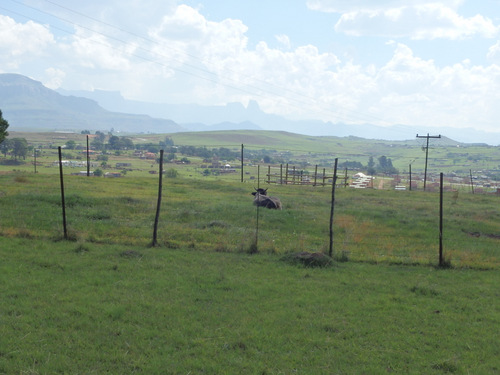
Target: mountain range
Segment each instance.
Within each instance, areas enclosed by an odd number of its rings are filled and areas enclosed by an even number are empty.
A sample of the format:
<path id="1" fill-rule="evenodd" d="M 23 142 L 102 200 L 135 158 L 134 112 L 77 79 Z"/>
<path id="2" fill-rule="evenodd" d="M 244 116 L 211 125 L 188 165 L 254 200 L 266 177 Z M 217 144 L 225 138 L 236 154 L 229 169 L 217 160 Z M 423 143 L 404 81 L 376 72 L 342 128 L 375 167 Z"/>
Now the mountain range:
<path id="1" fill-rule="evenodd" d="M 369 139 L 402 140 L 415 139 L 416 128 L 402 125 L 384 127 L 367 124 L 357 125 L 327 122 L 316 120 L 291 120 L 281 116 L 266 113 L 261 110 L 257 102 L 251 100 L 246 107 L 240 103 L 232 103 L 222 106 L 203 106 L 195 104 L 181 104 L 149 103 L 124 99 L 119 92 L 98 90 L 90 91 L 69 91 L 60 89 L 56 91 L 48 88 L 39 82 L 18 74 L 0 74 L 0 107 L 4 116 L 9 122 L 11 130 L 66 131 L 96 130 L 135 133 L 173 133 L 178 132 L 249 129 L 254 130 L 277 130 L 313 136 L 355 136 Z M 450 127 L 442 127 L 440 133 L 459 142 L 472 143 L 500 144 L 500 133 L 488 133 L 470 129 L 458 129 Z M 436 129 L 422 126 L 417 131 L 422 135 L 436 133 Z"/>

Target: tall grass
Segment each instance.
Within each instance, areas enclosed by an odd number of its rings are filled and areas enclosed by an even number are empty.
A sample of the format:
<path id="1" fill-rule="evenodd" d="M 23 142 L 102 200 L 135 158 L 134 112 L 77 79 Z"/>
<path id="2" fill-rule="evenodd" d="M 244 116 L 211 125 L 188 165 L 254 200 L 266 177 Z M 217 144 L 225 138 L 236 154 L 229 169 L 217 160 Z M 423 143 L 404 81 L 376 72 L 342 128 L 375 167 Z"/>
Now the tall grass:
<path id="1" fill-rule="evenodd" d="M 415 264 L 436 264 L 438 257 L 438 193 L 374 190 L 337 189 L 334 228 L 334 250 L 337 257 L 358 261 Z M 165 180 L 159 230 L 159 244 L 165 247 L 197 249 L 203 251 L 238 252 L 249 250 L 254 242 L 256 233 L 256 208 L 251 204 L 253 187 L 246 183 L 179 178 Z M 81 242 L 115 244 L 131 244 L 143 246 L 151 242 L 157 190 L 157 179 L 150 177 L 111 179 L 66 176 L 65 180 L 67 221 L 71 238 Z M 328 235 L 331 192 L 328 187 L 270 185 L 269 193 L 280 196 L 284 206 L 282 211 L 260 210 L 258 251 L 266 253 L 286 253 L 304 251 L 326 251 L 329 241 Z M 499 198 L 493 195 L 480 195 L 462 194 L 457 198 L 451 193 L 445 193 L 445 212 L 444 249 L 447 260 L 457 267 L 499 268 L 500 256 L 496 250 L 500 240 L 500 214 L 494 208 Z M 62 224 L 59 181 L 54 175 L 0 175 L 0 235 L 44 239 L 61 238 Z"/>

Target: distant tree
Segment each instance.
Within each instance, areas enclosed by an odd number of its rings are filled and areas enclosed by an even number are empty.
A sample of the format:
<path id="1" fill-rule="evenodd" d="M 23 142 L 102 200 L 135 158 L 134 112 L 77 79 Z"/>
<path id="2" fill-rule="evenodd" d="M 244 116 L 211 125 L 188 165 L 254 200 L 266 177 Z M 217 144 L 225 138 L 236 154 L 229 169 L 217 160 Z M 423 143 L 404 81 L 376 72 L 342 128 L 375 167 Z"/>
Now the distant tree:
<path id="1" fill-rule="evenodd" d="M 15 138 L 13 140 L 12 138 L 13 146 L 13 154 L 16 159 L 21 158 L 21 156 L 24 160 L 28 151 L 28 144 L 25 138 Z"/>
<path id="2" fill-rule="evenodd" d="M 92 140 L 90 145 L 94 150 L 98 150 L 100 151 L 104 150 L 104 143 L 98 138 L 96 138 Z"/>
<path id="3" fill-rule="evenodd" d="M 96 130 L 95 135 L 96 135 L 100 142 L 104 143 L 106 136 L 103 132 L 97 131 Z"/>
<path id="4" fill-rule="evenodd" d="M 108 148 L 112 150 L 119 150 L 120 148 L 120 138 L 117 136 L 115 136 L 111 135 L 108 141 Z"/>
<path id="5" fill-rule="evenodd" d="M 1 151 L 4 155 L 4 157 L 6 157 L 8 152 L 13 148 L 13 141 L 7 138 L 1 143 L 0 144 L 0 153 Z"/>
<path id="6" fill-rule="evenodd" d="M 0 144 L 3 142 L 8 135 L 7 128 L 9 127 L 9 123 L 3 117 L 1 109 L 0 112 Z"/>
<path id="7" fill-rule="evenodd" d="M 345 168 L 350 169 L 362 169 L 363 167 L 362 163 L 361 162 L 353 161 L 345 161 L 347 162 L 339 163 L 338 168 L 345 169 Z"/>
<path id="8" fill-rule="evenodd" d="M 96 169 L 94 172 L 94 176 L 95 176 L 99 177 L 103 175 L 103 171 L 100 169 Z"/>
<path id="9" fill-rule="evenodd" d="M 394 174 L 398 173 L 397 169 L 393 167 L 391 159 L 386 157 L 387 156 L 382 156 L 378 158 L 378 161 L 379 165 L 377 167 L 377 171 L 380 173 L 390 174 Z"/>
<path id="10" fill-rule="evenodd" d="M 71 140 L 67 141 L 65 145 L 66 145 L 66 148 L 71 150 L 75 149 L 76 145 L 76 142 L 74 140 Z"/>
<path id="11" fill-rule="evenodd" d="M 164 149 L 168 146 L 174 146 L 174 142 L 171 137 L 166 137 L 164 141 L 160 141 L 159 143 L 160 147 L 164 148 Z"/>
<path id="12" fill-rule="evenodd" d="M 172 167 L 165 172 L 165 177 L 170 178 L 176 178 L 178 175 L 178 171 Z"/>
<path id="13" fill-rule="evenodd" d="M 80 132 L 82 133 L 80 134 L 85 135 L 90 135 L 91 134 L 89 130 L 84 130 Z"/>

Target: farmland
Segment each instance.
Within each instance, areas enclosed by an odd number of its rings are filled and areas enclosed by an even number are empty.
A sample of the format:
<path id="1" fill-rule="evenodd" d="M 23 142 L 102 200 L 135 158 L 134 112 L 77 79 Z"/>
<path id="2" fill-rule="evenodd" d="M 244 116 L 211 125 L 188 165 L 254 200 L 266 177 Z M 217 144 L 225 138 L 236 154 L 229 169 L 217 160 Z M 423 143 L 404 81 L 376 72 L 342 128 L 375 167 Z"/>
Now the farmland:
<path id="1" fill-rule="evenodd" d="M 179 171 L 164 178 L 158 247 L 150 247 L 158 185 L 158 164 L 125 153 L 109 155 L 108 164 L 123 162 L 132 164 L 122 178 L 71 176 L 72 167 L 63 167 L 69 240 L 62 239 L 60 185 L 55 150 L 43 147 L 36 175 L 32 164 L 2 167 L 0 177 L 0 298 L 5 302 L 0 308 L 0 373 L 40 374 L 45 373 L 264 373 L 337 374 L 380 373 L 495 373 L 500 370 L 499 313 L 500 225 L 497 194 L 471 194 L 468 189 L 444 192 L 444 251 L 448 268 L 437 267 L 439 193 L 432 191 L 396 191 L 392 189 L 337 189 L 335 205 L 333 267 L 307 268 L 283 261 L 283 255 L 300 252 L 327 252 L 331 186 L 268 184 L 270 193 L 282 198 L 283 211 L 255 210 L 250 195 L 257 183 L 266 184 L 252 161 L 244 168 L 250 172 L 241 183 L 239 173 L 203 175 L 202 160 L 193 158 L 189 164 L 167 164 L 165 168 Z M 219 147 L 225 143 L 205 140 L 195 144 Z M 250 254 L 256 240 L 256 217 L 259 221 L 257 253 Z"/>
<path id="2" fill-rule="evenodd" d="M 230 165 L 240 167 L 239 155 L 243 144 L 245 170 L 250 173 L 245 178 L 256 177 L 257 170 L 250 166 L 260 164 L 263 179 L 269 165 L 272 173 L 278 173 L 281 165 L 288 164 L 311 175 L 318 165 L 320 173 L 324 167 L 331 175 L 334 159 L 338 158 L 340 165 L 347 164 L 362 163 L 364 172 L 371 156 L 375 161 L 382 156 L 389 158 L 399 173 L 391 176 L 381 187 L 388 188 L 401 183 L 409 187 L 409 171 L 411 167 L 414 182 L 421 189 L 425 166 L 425 140 L 392 141 L 370 140 L 352 137 L 312 137 L 282 132 L 250 131 L 227 131 L 223 132 L 178 133 L 166 135 L 153 134 L 125 135 L 139 148 L 143 145 L 156 145 L 156 151 L 161 141 L 168 137 L 178 146 L 213 148 L 224 148 L 237 155 L 236 159 L 229 161 Z M 433 183 L 438 180 L 440 171 L 445 173 L 445 181 L 455 189 L 463 189 L 470 190 L 471 177 L 477 192 L 492 192 L 496 190 L 500 176 L 500 149 L 493 146 L 457 143 L 444 137 L 440 139 L 433 139 L 430 144 L 428 168 L 428 182 Z M 50 173 L 50 168 L 57 159 L 57 146 L 64 146 L 67 141 L 74 141 L 79 150 L 64 150 L 64 158 L 77 161 L 83 166 L 87 158 L 81 151 L 85 146 L 85 135 L 73 133 L 27 133 L 11 132 L 10 138 L 18 137 L 27 139 L 30 146 L 37 149 L 37 162 L 41 168 L 45 168 L 44 173 Z M 109 151 L 106 156 L 105 169 L 109 171 L 121 172 L 124 168 L 116 167 L 117 163 L 132 163 L 129 172 L 131 176 L 145 175 L 153 169 L 151 160 L 141 160 L 133 155 L 132 151 Z M 190 165 L 169 164 L 169 166 L 178 169 L 180 173 L 189 176 L 199 176 L 205 171 L 203 158 L 176 153 L 174 156 L 177 163 L 184 158 L 189 161 Z M 14 167 L 0 165 L 0 170 L 15 170 L 33 171 L 33 152 L 25 164 Z M 92 157 L 92 168 L 102 168 L 103 162 Z M 224 178 L 240 179 L 238 173 L 227 174 Z M 357 169 L 348 168 L 350 177 Z M 267 163 L 263 161 L 263 157 L 270 159 Z M 57 172 L 57 168 L 53 168 L 52 172 Z"/>

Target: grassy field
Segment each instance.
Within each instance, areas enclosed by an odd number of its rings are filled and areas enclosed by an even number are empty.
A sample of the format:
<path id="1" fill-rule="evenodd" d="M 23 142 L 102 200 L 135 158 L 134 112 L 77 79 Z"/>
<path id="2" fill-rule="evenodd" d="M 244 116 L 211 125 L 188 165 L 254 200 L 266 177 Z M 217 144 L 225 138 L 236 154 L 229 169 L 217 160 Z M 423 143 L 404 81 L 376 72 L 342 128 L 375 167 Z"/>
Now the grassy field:
<path id="1" fill-rule="evenodd" d="M 412 139 L 405 141 L 393 141 L 375 140 L 352 137 L 314 137 L 284 132 L 258 131 L 243 131 L 224 131 L 160 134 L 133 134 L 129 136 L 135 144 L 153 143 L 157 144 L 167 136 L 171 137 L 175 144 L 210 148 L 224 147 L 239 151 L 243 143 L 246 150 L 275 150 L 277 154 L 287 153 L 293 161 L 308 163 L 312 166 L 319 164 L 332 166 L 335 158 L 339 158 L 339 162 L 356 161 L 366 165 L 371 155 L 376 160 L 381 156 L 391 158 L 393 164 L 402 174 L 407 173 L 412 163 L 412 173 L 422 173 L 425 165 L 424 139 Z M 432 140 L 429 153 L 429 174 L 449 173 L 454 172 L 467 177 L 471 169 L 476 175 L 488 171 L 500 175 L 500 148 L 486 145 L 462 144 L 443 138 Z M 32 133 L 11 131 L 10 138 L 18 137 L 25 138 L 34 146 L 40 148 L 63 146 L 70 139 L 83 147 L 86 143 L 86 135 L 70 133 Z"/>
<path id="2" fill-rule="evenodd" d="M 283 263 L 276 255 L 206 252 L 183 249 L 149 248 L 133 245 L 110 245 L 0 237 L 0 298 L 0 374 L 236 374 L 494 374 L 500 372 L 500 346 L 497 327 L 500 323 L 499 272 L 495 271 L 459 270 L 358 263 L 340 263 L 331 268 L 303 268 Z"/>
<path id="3" fill-rule="evenodd" d="M 500 372 L 500 341 L 497 334 L 500 321 L 500 215 L 497 195 L 444 192 L 444 254 L 449 268 L 438 268 L 438 192 L 337 189 L 335 210 L 333 267 L 308 268 L 285 261 L 284 255 L 296 252 L 328 252 L 331 187 L 268 184 L 270 194 L 279 196 L 285 208 L 281 211 L 258 210 L 251 204 L 255 181 L 221 177 L 202 178 L 195 170 L 180 169 L 178 178 L 165 178 L 159 228 L 159 247 L 151 247 L 159 177 L 148 173 L 148 164 L 117 179 L 71 176 L 66 168 L 64 179 L 69 240 L 63 240 L 60 187 L 57 169 L 51 166 L 36 173 L 3 169 L 0 181 L 0 374 L 125 374 L 390 374 L 494 374 Z M 257 253 L 250 255 L 258 238 Z M 256 236 L 257 214 L 260 228 Z"/>
<path id="4" fill-rule="evenodd" d="M 334 223 L 334 249 L 336 257 L 347 257 L 352 260 L 379 263 L 436 264 L 439 250 L 439 193 L 421 192 L 337 188 Z M 159 230 L 159 242 L 164 246 L 172 248 L 189 248 L 203 251 L 244 252 L 251 248 L 256 238 L 257 226 L 257 212 L 252 204 L 254 185 L 247 183 L 178 177 L 165 179 Z M 158 177 L 128 177 L 112 179 L 94 177 L 64 176 L 67 225 L 70 238 L 84 243 L 129 244 L 144 246 L 151 242 L 152 229 L 156 208 Z M 261 253 L 282 254 L 306 250 L 327 252 L 329 247 L 329 231 L 331 188 L 318 186 L 267 185 L 270 195 L 279 195 L 284 207 L 283 211 L 259 210 L 258 246 Z M 458 267 L 500 269 L 500 254 L 497 249 L 500 239 L 500 213 L 495 207 L 498 203 L 498 196 L 447 192 L 444 197 L 444 231 L 443 240 L 446 259 Z M 60 182 L 57 175 L 11 173 L 0 175 L 0 236 L 51 239 L 60 237 L 62 233 Z"/>

